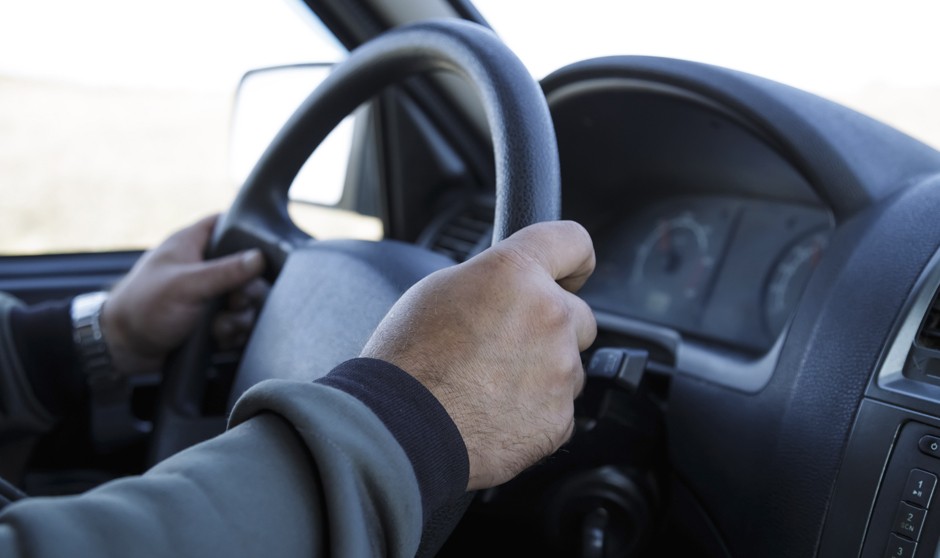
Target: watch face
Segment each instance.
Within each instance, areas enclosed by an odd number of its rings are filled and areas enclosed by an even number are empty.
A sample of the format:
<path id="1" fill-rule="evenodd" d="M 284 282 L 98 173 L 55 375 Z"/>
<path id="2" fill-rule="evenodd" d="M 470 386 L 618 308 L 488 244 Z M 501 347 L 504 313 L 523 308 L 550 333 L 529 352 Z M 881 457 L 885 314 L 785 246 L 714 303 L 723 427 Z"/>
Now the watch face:
<path id="1" fill-rule="evenodd" d="M 107 292 L 101 291 L 96 292 L 87 293 L 76 296 L 73 300 L 71 306 L 71 315 L 73 323 L 84 318 L 89 318 L 99 311 L 108 296 Z"/>

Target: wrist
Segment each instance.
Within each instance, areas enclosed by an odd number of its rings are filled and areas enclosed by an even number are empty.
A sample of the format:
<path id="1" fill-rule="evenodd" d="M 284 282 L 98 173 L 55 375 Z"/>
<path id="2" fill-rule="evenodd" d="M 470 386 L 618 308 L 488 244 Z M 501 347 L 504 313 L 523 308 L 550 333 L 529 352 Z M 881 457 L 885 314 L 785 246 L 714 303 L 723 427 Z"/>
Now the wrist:
<path id="1" fill-rule="evenodd" d="M 150 356 L 138 349 L 130 340 L 133 336 L 131 332 L 131 326 L 115 310 L 114 300 L 109 300 L 111 302 L 103 304 L 100 313 L 100 326 L 111 360 L 112 368 L 118 373 L 126 376 L 138 374 L 146 374 L 159 373 L 163 360 L 158 356 Z"/>

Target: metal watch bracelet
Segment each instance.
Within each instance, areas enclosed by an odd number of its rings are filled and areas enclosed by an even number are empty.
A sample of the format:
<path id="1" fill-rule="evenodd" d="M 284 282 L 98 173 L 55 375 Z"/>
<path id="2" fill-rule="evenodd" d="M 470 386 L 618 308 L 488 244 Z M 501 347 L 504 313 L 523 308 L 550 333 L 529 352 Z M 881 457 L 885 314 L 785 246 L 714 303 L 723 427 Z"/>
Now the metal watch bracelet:
<path id="1" fill-rule="evenodd" d="M 71 303 L 71 317 L 74 343 L 82 371 L 92 392 L 108 391 L 112 388 L 118 388 L 121 381 L 120 375 L 115 372 L 100 323 L 101 310 L 108 296 L 105 290 L 77 295 Z"/>

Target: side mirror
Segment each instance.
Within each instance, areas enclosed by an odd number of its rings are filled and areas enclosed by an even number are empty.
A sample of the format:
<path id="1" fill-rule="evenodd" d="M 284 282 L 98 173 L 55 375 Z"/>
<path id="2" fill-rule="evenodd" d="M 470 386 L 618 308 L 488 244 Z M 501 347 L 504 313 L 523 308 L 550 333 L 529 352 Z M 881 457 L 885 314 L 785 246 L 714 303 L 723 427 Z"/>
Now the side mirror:
<path id="1" fill-rule="evenodd" d="M 273 138 L 301 103 L 327 77 L 333 66 L 329 63 L 308 63 L 302 64 L 268 67 L 252 70 L 244 74 L 237 88 L 231 124 L 229 151 L 229 171 L 235 184 L 241 185 Z M 330 134 L 311 156 L 299 173 L 289 191 L 291 201 L 335 208 L 343 198 L 348 164 L 353 143 L 354 116 L 349 116 Z"/>

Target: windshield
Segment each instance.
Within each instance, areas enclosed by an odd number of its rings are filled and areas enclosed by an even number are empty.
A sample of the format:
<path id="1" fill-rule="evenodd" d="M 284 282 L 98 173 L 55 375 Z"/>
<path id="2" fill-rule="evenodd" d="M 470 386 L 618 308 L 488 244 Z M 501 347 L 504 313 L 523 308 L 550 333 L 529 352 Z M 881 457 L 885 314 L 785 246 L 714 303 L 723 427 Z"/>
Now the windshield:
<path id="1" fill-rule="evenodd" d="M 109 250 L 148 247 L 200 216 L 226 209 L 238 188 L 228 172 L 228 137 L 233 95 L 240 78 L 248 69 L 301 62 L 336 62 L 346 53 L 299 0 L 199 0 L 167 0 L 157 3 L 128 2 L 124 0 L 46 0 L 42 2 L 0 2 L 0 184 L 5 196 L 0 212 L 0 254 L 36 254 Z"/>
<path id="2" fill-rule="evenodd" d="M 940 42 L 937 38 L 940 4 L 933 0 L 899 0 L 891 3 L 853 0 L 796 0 L 775 4 L 742 0 L 664 0 L 628 3 L 621 0 L 586 0 L 563 2 L 556 0 L 474 0 L 475 6 L 539 79 L 563 65 L 583 59 L 609 55 L 653 55 L 704 62 L 756 74 L 824 96 L 879 119 L 927 143 L 940 149 Z"/>

